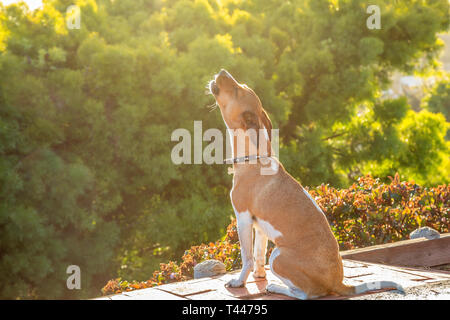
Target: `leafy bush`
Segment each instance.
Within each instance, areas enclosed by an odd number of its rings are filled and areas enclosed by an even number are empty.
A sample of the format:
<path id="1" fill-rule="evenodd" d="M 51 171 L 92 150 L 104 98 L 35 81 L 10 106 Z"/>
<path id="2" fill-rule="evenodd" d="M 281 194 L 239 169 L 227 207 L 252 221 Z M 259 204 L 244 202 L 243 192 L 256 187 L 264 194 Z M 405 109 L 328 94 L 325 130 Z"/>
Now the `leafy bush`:
<path id="1" fill-rule="evenodd" d="M 348 188 L 339 190 L 323 184 L 308 191 L 323 210 L 338 241 L 341 250 L 351 249 L 407 239 L 410 232 L 419 227 L 428 226 L 437 230 L 442 233 L 449 232 L 450 218 L 450 185 L 443 185 L 433 188 L 424 188 L 412 182 L 401 182 L 397 173 L 388 185 L 368 175 L 361 178 Z M 154 272 L 150 280 L 143 282 L 127 282 L 120 279 L 110 280 L 102 290 L 103 294 L 117 293 L 155 286 L 167 283 L 187 280 L 193 278 L 193 269 L 196 264 L 207 259 L 217 259 L 224 263 L 228 271 L 241 268 L 240 251 L 235 218 L 227 228 L 227 233 L 224 239 L 208 245 L 193 246 L 185 252 L 180 265 L 171 260 L 168 264 L 161 264 L 160 269 Z M 270 256 L 271 250 L 266 254 Z"/>
<path id="2" fill-rule="evenodd" d="M 413 182 L 400 182 L 398 173 L 389 184 L 381 183 L 379 179 L 374 179 L 370 176 L 360 177 L 358 181 L 347 189 L 338 190 L 323 184 L 309 192 L 323 209 L 338 241 L 341 249 L 351 249 L 407 239 L 410 232 L 420 227 L 428 226 L 437 230 L 442 233 L 448 232 L 450 221 L 450 185 L 443 185 L 432 188 L 421 187 Z"/>
<path id="3" fill-rule="evenodd" d="M 239 245 L 235 219 L 234 218 L 227 228 L 226 234 L 224 238 L 213 243 L 206 244 L 202 244 L 198 246 L 193 246 L 185 252 L 181 259 L 183 261 L 178 265 L 174 260 L 166 264 L 160 263 L 160 269 L 153 272 L 152 278 L 146 281 L 142 282 L 135 281 L 129 282 L 120 278 L 109 281 L 102 290 L 103 294 L 119 293 L 123 291 L 131 291 L 137 289 L 147 288 L 167 283 L 187 280 L 193 278 L 194 268 L 196 264 L 209 259 L 215 259 L 224 263 L 228 272 L 241 267 L 240 249 Z"/>

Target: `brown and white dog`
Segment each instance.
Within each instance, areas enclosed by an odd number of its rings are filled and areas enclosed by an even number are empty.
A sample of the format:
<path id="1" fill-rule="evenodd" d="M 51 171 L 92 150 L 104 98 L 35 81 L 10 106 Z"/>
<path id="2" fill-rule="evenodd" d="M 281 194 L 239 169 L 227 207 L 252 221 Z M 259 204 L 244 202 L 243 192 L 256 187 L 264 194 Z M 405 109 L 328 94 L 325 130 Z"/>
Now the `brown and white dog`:
<path id="1" fill-rule="evenodd" d="M 271 283 L 267 287 L 267 291 L 286 295 L 301 299 L 306 299 L 332 294 L 349 295 L 382 288 L 394 288 L 404 291 L 398 284 L 388 281 L 371 282 L 355 286 L 343 284 L 343 266 L 339 251 L 338 244 L 322 211 L 308 193 L 292 176 L 287 173 L 279 161 L 271 155 L 269 147 L 267 157 L 256 157 L 250 152 L 258 152 L 264 140 L 270 144 L 272 124 L 258 97 L 248 86 L 238 83 L 227 71 L 222 69 L 209 84 L 210 91 L 214 96 L 219 107 L 224 121 L 228 129 L 240 129 L 244 132 L 250 129 L 262 129 L 266 133 L 258 136 L 259 142 L 250 139 L 252 146 L 243 148 L 246 158 L 236 158 L 237 152 L 236 137 L 232 136 L 233 162 L 233 185 L 230 196 L 237 220 L 237 226 L 240 243 L 243 267 L 239 277 L 228 282 L 227 287 L 243 287 L 252 269 L 255 277 L 265 277 L 265 259 L 268 238 L 276 245 L 269 259 L 270 269 L 287 287 Z M 270 174 L 260 174 L 266 166 L 275 171 Z M 255 228 L 255 237 L 253 246 L 253 228 Z M 253 156 L 253 163 L 247 161 Z M 262 163 L 264 158 L 268 166 Z"/>

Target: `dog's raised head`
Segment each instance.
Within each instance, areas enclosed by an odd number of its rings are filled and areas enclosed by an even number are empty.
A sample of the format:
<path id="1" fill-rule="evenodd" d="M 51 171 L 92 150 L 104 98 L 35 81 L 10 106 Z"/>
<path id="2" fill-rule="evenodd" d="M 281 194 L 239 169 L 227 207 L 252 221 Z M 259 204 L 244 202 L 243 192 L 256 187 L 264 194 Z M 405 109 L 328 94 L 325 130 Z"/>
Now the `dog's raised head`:
<path id="1" fill-rule="evenodd" d="M 257 140 L 251 139 L 258 150 L 260 145 L 264 141 L 267 143 L 265 150 L 266 155 L 270 155 L 271 150 L 270 146 L 271 136 L 272 124 L 258 97 L 253 90 L 246 85 L 238 83 L 230 73 L 222 69 L 209 84 L 209 91 L 213 94 L 220 109 L 224 121 L 228 129 L 237 130 L 241 129 L 245 132 L 252 128 L 257 135 Z M 249 155 L 250 151 L 246 147 L 245 155 Z M 264 140 L 261 140 L 260 133 L 263 133 Z M 234 154 L 237 155 L 236 149 Z"/>

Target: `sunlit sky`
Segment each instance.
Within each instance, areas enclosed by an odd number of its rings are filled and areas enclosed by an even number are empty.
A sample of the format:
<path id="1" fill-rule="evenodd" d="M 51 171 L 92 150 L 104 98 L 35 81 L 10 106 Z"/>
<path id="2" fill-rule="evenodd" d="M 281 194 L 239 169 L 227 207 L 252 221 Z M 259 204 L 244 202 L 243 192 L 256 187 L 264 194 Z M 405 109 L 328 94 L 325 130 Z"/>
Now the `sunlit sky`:
<path id="1" fill-rule="evenodd" d="M 41 6 L 42 6 L 42 0 L 23 0 L 23 2 L 27 3 L 28 7 L 32 10 L 33 10 Z M 20 2 L 20 0 L 0 0 L 4 5 L 8 5 L 13 3 Z"/>

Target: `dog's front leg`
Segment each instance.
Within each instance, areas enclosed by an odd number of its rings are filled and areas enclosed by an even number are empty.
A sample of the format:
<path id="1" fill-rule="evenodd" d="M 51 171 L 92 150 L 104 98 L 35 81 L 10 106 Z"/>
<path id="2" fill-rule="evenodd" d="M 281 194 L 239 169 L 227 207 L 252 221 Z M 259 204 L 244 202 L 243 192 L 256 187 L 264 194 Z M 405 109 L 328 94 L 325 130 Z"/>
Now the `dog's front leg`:
<path id="1" fill-rule="evenodd" d="M 242 269 L 239 278 L 231 280 L 225 285 L 231 287 L 240 287 L 244 286 L 251 271 L 252 271 L 254 264 L 252 254 L 253 241 L 252 237 L 253 231 L 253 221 L 250 212 L 246 211 L 241 213 L 236 212 L 237 226 L 238 234 L 240 243 L 242 264 Z"/>
<path id="2" fill-rule="evenodd" d="M 255 228 L 254 254 L 255 263 L 254 268 L 254 277 L 259 278 L 265 278 L 266 274 L 264 267 L 265 267 L 266 257 L 266 252 L 268 241 L 267 237 L 261 229 Z"/>

